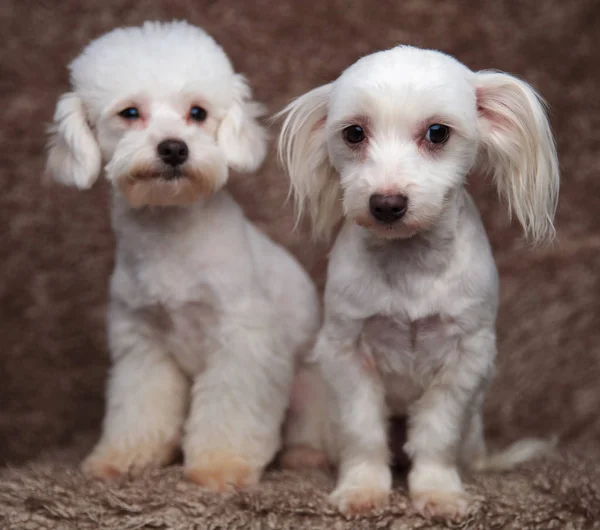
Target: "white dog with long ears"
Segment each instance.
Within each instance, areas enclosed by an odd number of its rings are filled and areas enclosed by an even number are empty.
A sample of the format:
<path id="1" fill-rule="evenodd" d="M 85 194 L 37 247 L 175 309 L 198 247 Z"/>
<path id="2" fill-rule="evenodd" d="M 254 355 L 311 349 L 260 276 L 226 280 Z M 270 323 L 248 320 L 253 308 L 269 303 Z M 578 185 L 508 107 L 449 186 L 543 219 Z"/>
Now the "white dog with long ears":
<path id="1" fill-rule="evenodd" d="M 469 504 L 458 472 L 459 463 L 492 463 L 485 458 L 481 411 L 484 392 L 492 374 L 496 349 L 495 322 L 498 303 L 498 278 L 490 246 L 475 205 L 465 189 L 465 180 L 490 176 L 531 239 L 537 243 L 552 238 L 559 182 L 556 148 L 541 101 L 529 85 L 509 75 L 490 71 L 474 72 L 444 53 L 401 46 L 362 58 L 333 82 L 303 95 L 288 106 L 279 144 L 280 156 L 290 176 L 299 207 L 308 210 L 317 236 L 328 236 L 343 218 L 343 225 L 332 250 L 326 287 L 324 322 L 313 353 L 333 391 L 341 430 L 339 482 L 332 498 L 344 512 L 357 513 L 385 503 L 391 487 L 386 426 L 389 414 L 409 413 L 407 451 L 413 463 L 407 482 L 414 507 L 423 515 L 441 519 L 464 516 Z M 534 448 L 526 445 L 510 457 L 517 460 Z M 321 435 L 315 431 L 312 446 L 322 447 Z"/>
<path id="2" fill-rule="evenodd" d="M 59 181 L 87 189 L 99 178 L 103 164 L 113 189 L 113 224 L 118 243 L 115 268 L 111 283 L 108 323 L 112 365 L 102 437 L 83 467 L 94 476 L 111 477 L 169 463 L 181 440 L 188 478 L 216 491 L 255 483 L 280 446 L 281 430 L 298 353 L 313 341 L 320 321 L 315 287 L 297 262 L 247 221 L 240 208 L 223 188 L 230 168 L 250 172 L 260 166 L 266 151 L 266 134 L 256 118 L 262 113 L 243 77 L 235 73 L 224 51 L 202 30 L 182 22 L 164 24 L 148 22 L 141 27 L 117 29 L 91 43 L 71 65 L 72 91 L 62 96 L 56 108 L 47 169 Z"/>

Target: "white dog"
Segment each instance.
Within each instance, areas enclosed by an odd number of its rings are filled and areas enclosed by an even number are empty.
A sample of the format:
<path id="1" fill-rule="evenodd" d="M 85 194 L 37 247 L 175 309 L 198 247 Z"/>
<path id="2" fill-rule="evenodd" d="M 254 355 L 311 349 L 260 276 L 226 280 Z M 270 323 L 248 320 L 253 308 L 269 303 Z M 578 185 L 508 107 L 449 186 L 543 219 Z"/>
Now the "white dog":
<path id="1" fill-rule="evenodd" d="M 464 187 L 466 180 L 490 176 L 529 236 L 536 242 L 551 239 L 560 177 L 554 142 L 541 101 L 529 85 L 505 73 L 475 72 L 443 53 L 402 46 L 362 58 L 333 82 L 301 96 L 282 112 L 287 115 L 278 146 L 300 208 L 308 209 L 317 236 L 328 236 L 342 219 L 343 225 L 331 253 L 325 297 L 325 317 L 313 354 L 333 392 L 341 430 L 339 483 L 331 499 L 344 511 L 353 514 L 384 504 L 391 488 L 386 426 L 388 415 L 407 412 L 409 416 L 408 440 L 405 447 L 413 463 L 407 482 L 414 507 L 422 514 L 438 519 L 464 516 L 469 504 L 458 471 L 459 463 L 502 467 L 502 459 L 486 459 L 480 407 L 492 373 L 496 351 L 495 322 L 498 303 L 498 277 L 490 247 L 476 207 Z M 518 461 L 541 447 L 527 442 L 507 453 L 505 463 Z M 323 437 L 315 431 L 312 447 L 318 449 Z"/>
<path id="2" fill-rule="evenodd" d="M 314 285 L 296 261 L 251 224 L 225 189 L 229 167 L 239 171 L 255 171 L 266 152 L 266 133 L 256 120 L 261 111 L 242 76 L 235 73 L 225 52 L 202 30 L 182 22 L 117 29 L 92 42 L 70 66 L 73 90 L 59 98 L 48 158 L 48 172 L 64 183 L 87 189 L 98 179 L 105 161 L 106 176 L 114 188 L 113 223 L 118 242 L 115 268 L 111 283 L 108 322 L 112 369 L 108 387 L 107 406 L 102 438 L 84 464 L 84 470 L 95 476 L 108 477 L 169 463 L 181 439 L 188 478 L 215 491 L 255 483 L 280 446 L 281 430 L 298 353 L 312 344 L 319 325 L 319 308 Z"/>

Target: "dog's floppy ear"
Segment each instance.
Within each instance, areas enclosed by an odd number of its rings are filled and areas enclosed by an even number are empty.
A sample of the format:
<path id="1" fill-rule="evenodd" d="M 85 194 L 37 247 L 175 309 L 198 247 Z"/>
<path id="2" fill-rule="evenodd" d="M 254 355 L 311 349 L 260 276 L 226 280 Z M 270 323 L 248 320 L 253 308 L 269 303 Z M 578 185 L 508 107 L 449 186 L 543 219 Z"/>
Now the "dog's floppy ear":
<path id="1" fill-rule="evenodd" d="M 257 119 L 266 113 L 262 105 L 251 100 L 252 95 L 251 90 L 244 77 L 237 73 L 234 80 L 234 101 L 221 123 L 217 135 L 218 144 L 225 154 L 229 165 L 236 171 L 247 172 L 256 170 L 262 163 L 266 154 L 267 144 L 267 138 L 266 131 Z"/>
<path id="2" fill-rule="evenodd" d="M 54 117 L 54 121 L 49 130 L 50 134 L 49 147 L 46 171 L 58 181 L 68 185 L 74 185 L 82 189 L 90 188 L 97 179 L 101 170 L 101 155 L 99 147 L 87 122 L 82 101 L 75 93 L 66 93 L 58 101 Z"/>
<path id="3" fill-rule="evenodd" d="M 278 152 L 280 161 L 290 178 L 292 190 L 296 199 L 298 218 L 302 215 L 305 205 L 312 221 L 313 235 L 317 238 L 329 238 L 338 221 L 342 218 L 341 192 L 339 179 L 337 173 L 330 163 L 327 147 L 325 128 L 332 85 L 328 84 L 317 88 L 296 99 L 276 116 L 285 116 L 278 144 Z"/>
<path id="4" fill-rule="evenodd" d="M 475 74 L 475 82 L 482 147 L 479 161 L 482 169 L 493 177 L 500 194 L 507 200 L 510 211 L 515 213 L 527 236 L 535 242 L 551 239 L 554 235 L 553 220 L 557 205 L 559 185 L 559 172 L 556 148 L 542 99 L 528 84 L 508 74 L 484 71 Z"/>

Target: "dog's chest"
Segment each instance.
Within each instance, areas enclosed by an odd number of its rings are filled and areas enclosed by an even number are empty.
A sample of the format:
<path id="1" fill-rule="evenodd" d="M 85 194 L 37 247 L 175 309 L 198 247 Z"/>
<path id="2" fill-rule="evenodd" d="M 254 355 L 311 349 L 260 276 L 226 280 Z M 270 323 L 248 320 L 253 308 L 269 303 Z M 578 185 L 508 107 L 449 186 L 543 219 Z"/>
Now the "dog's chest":
<path id="1" fill-rule="evenodd" d="M 176 240 L 172 242 L 160 240 L 144 246 L 138 245 L 135 254 L 124 252 L 120 255 L 112 281 L 112 294 L 117 299 L 123 301 L 135 318 L 140 320 L 140 330 L 144 330 L 173 357 L 185 373 L 193 377 L 202 371 L 209 356 L 219 351 L 224 319 L 238 298 L 243 297 L 243 289 L 237 284 L 244 279 L 242 274 L 233 274 L 229 260 L 225 259 L 218 247 L 206 248 L 205 242 L 190 237 L 185 241 Z"/>
<path id="2" fill-rule="evenodd" d="M 216 268 L 204 268 L 202 262 L 194 259 L 194 256 L 180 254 L 178 260 L 162 260 L 157 257 L 154 261 L 146 261 L 143 265 L 125 274 L 126 278 L 122 283 L 117 280 L 113 282 L 119 292 L 119 298 L 124 299 L 132 312 L 142 319 L 152 335 L 190 377 L 194 377 L 203 370 L 208 357 L 218 351 L 224 315 L 226 315 L 228 302 L 232 300 L 227 282 L 215 277 Z"/>
<path id="3" fill-rule="evenodd" d="M 452 294 L 453 288 L 452 282 L 442 277 L 409 271 L 384 278 L 379 283 L 380 291 L 377 295 L 381 301 L 379 310 L 365 320 L 361 338 L 361 347 L 370 358 L 384 381 L 388 403 L 394 413 L 406 412 L 406 406 L 419 397 L 443 364 L 458 354 L 458 339 L 462 332 L 455 316 L 457 312 L 456 299 Z"/>
<path id="4" fill-rule="evenodd" d="M 435 313 L 422 318 L 412 320 L 405 316 L 394 316 L 376 315 L 366 320 L 361 337 L 361 348 L 365 354 L 371 358 L 378 371 L 389 384 L 388 392 L 397 393 L 401 391 L 409 397 L 417 395 L 426 386 L 442 364 L 448 361 L 449 356 L 457 355 L 458 332 L 453 318 L 445 314 Z"/>
<path id="5" fill-rule="evenodd" d="M 156 255 L 154 261 L 149 261 L 138 267 L 135 273 L 137 295 L 148 303 L 160 303 L 170 305 L 181 305 L 191 302 L 206 302 L 213 294 L 212 270 L 199 260 L 195 259 L 194 255 L 179 254 L 166 250 L 160 255 Z"/>
<path id="6" fill-rule="evenodd" d="M 199 302 L 189 302 L 178 307 L 170 308 L 166 313 L 165 325 L 161 330 L 161 340 L 169 352 L 175 359 L 184 372 L 192 378 L 204 370 L 208 355 L 218 351 L 219 345 L 219 337 L 220 317 L 214 306 L 209 303 L 197 301 Z"/>
<path id="7" fill-rule="evenodd" d="M 372 364 L 377 371 L 386 389 L 386 399 L 390 412 L 394 414 L 405 414 L 409 405 L 420 397 L 444 362 L 448 361 L 450 356 L 457 356 L 456 337 L 453 331 L 453 323 L 451 318 L 440 314 L 434 314 L 413 321 L 399 317 L 376 316 L 366 321 L 362 337 L 362 347 L 364 354 L 370 356 Z"/>

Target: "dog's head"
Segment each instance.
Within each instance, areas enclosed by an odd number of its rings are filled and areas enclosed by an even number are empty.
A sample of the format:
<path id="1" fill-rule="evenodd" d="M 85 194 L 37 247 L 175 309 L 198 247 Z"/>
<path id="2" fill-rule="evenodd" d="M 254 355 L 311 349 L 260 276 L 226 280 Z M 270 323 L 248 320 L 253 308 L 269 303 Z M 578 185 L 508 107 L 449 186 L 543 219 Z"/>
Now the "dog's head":
<path id="1" fill-rule="evenodd" d="M 262 113 L 261 106 L 251 101 L 251 92 L 243 77 L 235 73 L 227 56 L 211 37 L 200 29 L 183 22 L 147 23 L 140 27 L 117 29 L 92 42 L 70 66 L 73 91 L 63 95 L 58 102 L 51 134 L 47 170 L 59 181 L 82 188 L 90 188 L 100 175 L 104 161 L 107 177 L 134 207 L 146 205 L 178 205 L 189 204 L 221 188 L 227 180 L 229 167 L 239 171 L 252 171 L 260 165 L 266 152 L 266 134 L 257 119 Z"/>
<path id="2" fill-rule="evenodd" d="M 362 58 L 349 68 L 333 83 L 317 88 L 294 101 L 282 113 L 286 116 L 279 142 L 279 156 L 290 177 L 300 210 L 307 206 L 316 235 L 327 235 L 343 216 L 386 238 L 405 238 L 430 229 L 440 217 L 448 201 L 475 168 L 490 173 L 527 233 L 536 241 L 551 236 L 558 191 L 559 173 L 554 143 L 541 100 L 529 85 L 508 74 L 489 72 L 474 72 L 452 58 L 440 52 L 401 46 Z"/>

